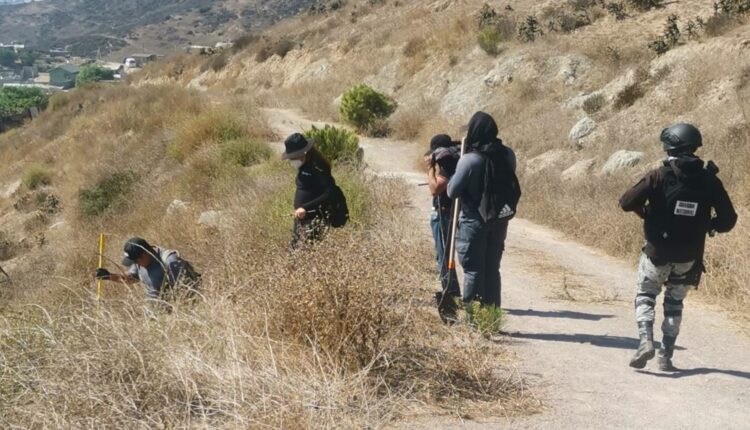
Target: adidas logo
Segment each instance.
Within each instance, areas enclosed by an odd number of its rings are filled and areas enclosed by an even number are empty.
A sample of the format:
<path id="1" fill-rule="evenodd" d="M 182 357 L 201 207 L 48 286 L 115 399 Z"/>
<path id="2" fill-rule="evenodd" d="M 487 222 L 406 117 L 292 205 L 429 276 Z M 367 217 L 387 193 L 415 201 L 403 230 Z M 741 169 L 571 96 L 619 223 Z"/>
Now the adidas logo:
<path id="1" fill-rule="evenodd" d="M 506 204 L 503 208 L 499 214 L 497 218 L 500 219 L 506 218 L 514 215 L 514 211 L 512 210 L 508 204 Z"/>

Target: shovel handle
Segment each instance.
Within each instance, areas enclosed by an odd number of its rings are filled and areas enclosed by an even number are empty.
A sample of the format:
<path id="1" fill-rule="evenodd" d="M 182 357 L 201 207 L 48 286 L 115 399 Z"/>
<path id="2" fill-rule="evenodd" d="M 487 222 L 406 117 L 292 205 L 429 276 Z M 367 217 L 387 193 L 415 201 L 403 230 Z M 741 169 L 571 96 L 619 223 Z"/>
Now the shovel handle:
<path id="1" fill-rule="evenodd" d="M 459 215 L 460 209 L 461 201 L 460 197 L 455 199 L 453 209 L 453 216 L 451 228 L 450 245 L 448 267 L 451 270 L 456 268 L 455 256 L 456 238 L 456 233 L 458 226 Z M 462 140 L 460 154 L 462 158 L 465 153 L 466 138 L 465 136 Z"/>

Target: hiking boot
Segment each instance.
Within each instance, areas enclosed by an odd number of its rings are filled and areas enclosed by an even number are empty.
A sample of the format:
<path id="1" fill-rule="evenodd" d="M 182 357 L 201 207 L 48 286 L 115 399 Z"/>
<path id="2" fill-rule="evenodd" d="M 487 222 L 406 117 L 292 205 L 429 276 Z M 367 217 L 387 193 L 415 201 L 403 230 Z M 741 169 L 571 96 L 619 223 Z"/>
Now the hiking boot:
<path id="1" fill-rule="evenodd" d="M 638 349 L 630 361 L 630 367 L 638 369 L 643 369 L 648 361 L 654 358 L 656 352 L 653 343 L 653 322 L 638 322 L 640 342 Z"/>
<path id="2" fill-rule="evenodd" d="M 455 300 L 453 296 L 449 295 L 444 295 L 443 292 L 436 292 L 435 295 L 436 304 L 438 309 L 438 312 L 442 322 L 446 324 L 453 324 L 457 322 L 457 308 Z"/>
<path id="3" fill-rule="evenodd" d="M 657 362 L 659 370 L 669 372 L 674 372 L 680 370 L 673 366 L 672 359 L 674 353 L 674 349 L 676 342 L 676 337 L 664 336 L 662 340 L 662 347 L 659 352 Z"/>
<path id="4" fill-rule="evenodd" d="M 658 358 L 657 357 L 657 362 L 659 370 L 667 372 L 675 372 L 680 370 L 674 366 L 672 362 L 671 358 L 665 357 L 660 354 Z"/>

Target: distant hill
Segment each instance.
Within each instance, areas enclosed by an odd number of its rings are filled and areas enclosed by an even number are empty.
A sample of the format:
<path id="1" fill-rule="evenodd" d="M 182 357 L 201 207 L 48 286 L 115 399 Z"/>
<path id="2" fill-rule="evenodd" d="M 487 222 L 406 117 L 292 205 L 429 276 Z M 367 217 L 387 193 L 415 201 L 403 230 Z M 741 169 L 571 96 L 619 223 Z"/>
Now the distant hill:
<path id="1" fill-rule="evenodd" d="M 190 44 L 211 44 L 232 39 L 246 32 L 261 29 L 285 17 L 297 14 L 315 4 L 316 0 L 125 0 L 113 2 L 108 0 L 51 0 L 12 5 L 20 0 L 0 0 L 3 9 L 0 15 L 0 42 L 16 41 L 44 49 L 55 47 L 66 47 L 76 55 L 93 56 L 99 53 L 103 56 L 117 57 L 132 51 L 146 51 L 165 54 L 178 51 Z"/>

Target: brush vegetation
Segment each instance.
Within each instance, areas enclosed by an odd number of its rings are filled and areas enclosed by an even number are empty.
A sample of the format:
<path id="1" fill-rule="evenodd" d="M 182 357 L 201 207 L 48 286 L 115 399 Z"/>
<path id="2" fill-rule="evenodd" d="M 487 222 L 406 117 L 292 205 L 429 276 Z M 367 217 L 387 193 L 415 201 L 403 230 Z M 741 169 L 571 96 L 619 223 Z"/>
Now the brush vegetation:
<path id="1" fill-rule="evenodd" d="M 45 191 L 68 203 L 60 212 L 49 214 L 45 222 L 65 221 L 68 227 L 49 237 L 46 245 L 25 250 L 24 268 L 17 268 L 13 290 L 1 289 L 1 321 L 0 426 L 27 428 L 104 426 L 118 428 L 185 427 L 218 428 L 379 428 L 421 409 L 438 410 L 462 415 L 478 411 L 508 416 L 537 408 L 501 345 L 492 344 L 466 327 L 451 330 L 441 325 L 433 310 L 418 299 L 429 295 L 434 281 L 430 251 L 422 241 L 402 241 L 420 227 L 404 213 L 405 185 L 393 180 L 369 177 L 354 163 L 336 163 L 333 173 L 347 196 L 352 219 L 347 228 L 331 231 L 322 243 L 288 254 L 295 171 L 272 154 L 266 142 L 275 141 L 253 99 L 226 95 L 216 104 L 206 95 L 173 85 L 99 86 L 93 84 L 59 96 L 39 121 L 0 137 L 0 160 L 13 167 L 13 161 L 55 152 L 47 169 L 62 173 Z M 176 300 L 170 313 L 147 309 L 142 287 L 106 283 L 102 301 L 96 300 L 93 272 L 97 264 L 96 238 L 101 230 L 107 233 L 106 266 L 117 273 L 123 240 L 135 234 L 179 252 L 203 273 L 201 296 L 191 301 Z M 206 229 L 195 223 L 202 210 L 221 209 L 228 221 L 221 229 Z M 339 162 L 356 150 L 356 137 L 349 132 L 323 128 L 341 146 Z M 175 198 L 189 202 L 185 210 L 168 214 L 166 209 Z M 22 174 L 19 167 L 8 168 L 2 179 Z"/>

